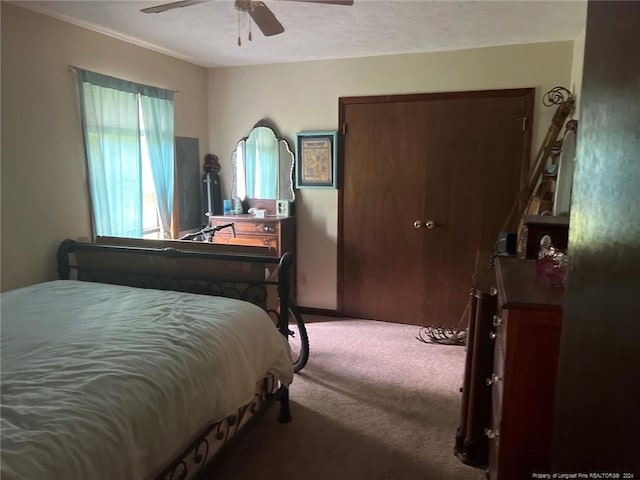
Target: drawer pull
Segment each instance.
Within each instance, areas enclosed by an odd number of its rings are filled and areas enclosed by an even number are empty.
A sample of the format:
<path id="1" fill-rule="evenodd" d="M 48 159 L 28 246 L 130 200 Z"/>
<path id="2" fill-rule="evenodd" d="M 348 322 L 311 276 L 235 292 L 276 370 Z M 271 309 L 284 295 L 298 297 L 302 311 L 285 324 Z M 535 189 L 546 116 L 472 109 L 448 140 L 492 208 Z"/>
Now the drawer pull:
<path id="1" fill-rule="evenodd" d="M 486 381 L 486 385 L 489 386 L 495 384 L 501 380 L 501 376 L 500 378 L 497 374 L 493 374 L 491 378 L 487 378 Z"/>
<path id="2" fill-rule="evenodd" d="M 491 296 L 496 296 L 498 292 L 497 288 L 495 287 L 490 287 L 489 292 Z"/>
<path id="3" fill-rule="evenodd" d="M 496 332 L 491 332 L 490 331 L 489 338 L 493 340 L 493 338 L 494 340 L 497 336 Z"/>
<path id="4" fill-rule="evenodd" d="M 493 318 L 493 326 L 496 327 L 497 327 L 503 324 L 503 320 L 497 315 L 494 315 Z"/>
<path id="5" fill-rule="evenodd" d="M 485 428 L 484 431 L 485 436 L 490 439 L 493 439 L 499 436 L 499 433 L 497 432 L 492 431 L 491 429 Z"/>

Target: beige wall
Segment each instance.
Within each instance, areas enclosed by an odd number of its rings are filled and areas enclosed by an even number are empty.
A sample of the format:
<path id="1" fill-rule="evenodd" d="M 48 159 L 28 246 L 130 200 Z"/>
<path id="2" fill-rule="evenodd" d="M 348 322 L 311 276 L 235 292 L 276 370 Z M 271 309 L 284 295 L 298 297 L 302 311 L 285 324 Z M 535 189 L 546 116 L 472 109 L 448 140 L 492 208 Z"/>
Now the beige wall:
<path id="1" fill-rule="evenodd" d="M 338 97 L 372 95 L 535 87 L 536 95 L 533 150 L 537 151 L 549 125 L 554 110 L 542 106 L 540 99 L 543 93 L 555 86 L 571 87 L 573 42 L 554 43 L 488 48 L 450 52 L 405 55 L 247 67 L 217 68 L 209 71 L 209 112 L 210 150 L 220 156 L 222 166 L 223 187 L 228 194 L 231 174 L 229 162 L 231 152 L 240 138 L 247 135 L 253 124 L 261 118 L 270 118 L 294 148 L 295 132 L 306 130 L 338 130 Z M 306 273 L 307 284 L 298 283 L 300 305 L 335 310 L 337 303 L 337 190 L 297 190 L 298 273 Z"/>
<path id="2" fill-rule="evenodd" d="M 2 137 L 1 156 L 1 289 L 5 290 L 55 278 L 55 249 L 63 238 L 87 237 L 91 233 L 82 139 L 75 77 L 66 66 L 73 65 L 133 81 L 183 91 L 175 97 L 175 135 L 199 138 L 202 155 L 208 147 L 206 69 L 6 3 L 1 3 L 1 55 Z"/>

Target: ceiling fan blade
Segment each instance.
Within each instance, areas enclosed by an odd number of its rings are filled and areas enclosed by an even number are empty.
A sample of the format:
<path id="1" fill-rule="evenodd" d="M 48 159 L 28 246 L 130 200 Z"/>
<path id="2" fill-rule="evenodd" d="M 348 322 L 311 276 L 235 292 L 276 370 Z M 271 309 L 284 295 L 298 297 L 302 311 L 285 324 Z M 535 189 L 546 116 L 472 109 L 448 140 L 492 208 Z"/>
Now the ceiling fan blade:
<path id="1" fill-rule="evenodd" d="M 309 3 L 330 4 L 337 5 L 350 6 L 354 4 L 353 0 L 285 0 L 287 1 L 304 2 Z"/>
<path id="2" fill-rule="evenodd" d="M 146 13 L 161 13 L 170 10 L 178 8 L 186 7 L 198 4 L 207 2 L 209 0 L 181 0 L 183 1 L 178 1 L 159 5 L 152 7 L 141 9 L 141 12 Z"/>
<path id="3" fill-rule="evenodd" d="M 273 36 L 284 32 L 284 28 L 280 22 L 277 19 L 271 10 L 261 1 L 251 1 L 251 7 L 248 11 L 248 13 L 255 23 L 260 29 L 265 36 Z"/>

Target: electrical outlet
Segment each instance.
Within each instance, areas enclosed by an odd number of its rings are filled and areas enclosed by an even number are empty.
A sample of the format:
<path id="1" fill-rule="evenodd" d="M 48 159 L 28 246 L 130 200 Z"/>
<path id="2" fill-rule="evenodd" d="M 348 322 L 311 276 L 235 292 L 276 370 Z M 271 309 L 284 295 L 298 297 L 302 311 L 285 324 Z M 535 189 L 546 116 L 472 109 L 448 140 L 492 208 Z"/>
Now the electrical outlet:
<path id="1" fill-rule="evenodd" d="M 300 286 L 306 286 L 307 282 L 307 273 L 300 273 L 300 279 L 299 277 L 300 282 Z"/>

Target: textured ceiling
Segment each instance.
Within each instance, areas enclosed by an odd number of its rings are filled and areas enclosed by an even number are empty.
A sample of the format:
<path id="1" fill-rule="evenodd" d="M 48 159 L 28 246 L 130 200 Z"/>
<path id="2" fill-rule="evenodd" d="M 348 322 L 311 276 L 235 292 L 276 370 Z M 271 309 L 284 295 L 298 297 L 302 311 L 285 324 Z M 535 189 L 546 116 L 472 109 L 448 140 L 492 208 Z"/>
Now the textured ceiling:
<path id="1" fill-rule="evenodd" d="M 248 20 L 237 12 L 232 0 L 214 0 L 157 14 L 143 14 L 140 9 L 170 1 L 118 1 L 84 0 L 80 1 L 20 1 L 16 4 L 207 67 L 264 64 L 462 49 L 480 47 L 568 40 L 574 40 L 585 27 L 586 1 L 497 1 L 355 0 L 352 6 L 331 5 L 279 0 L 264 0 L 285 28 L 285 33 L 265 38 L 256 26 L 252 26 L 253 41 L 247 41 Z M 237 45 L 239 21 L 242 34 L 242 47 Z"/>

